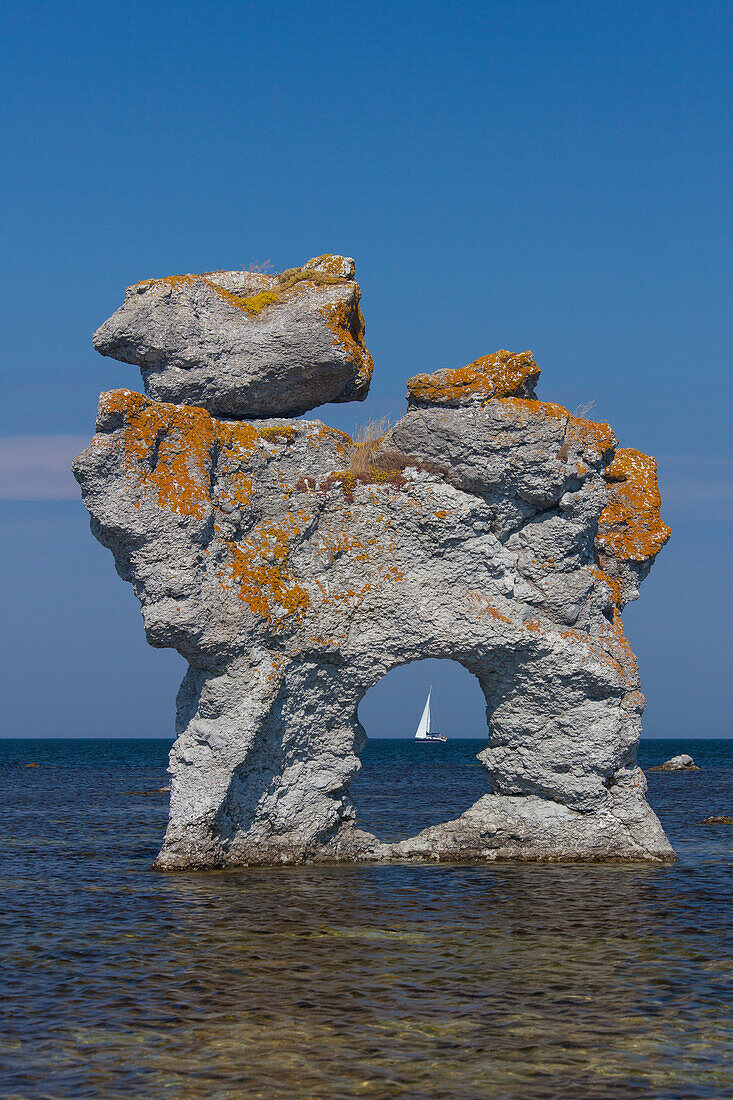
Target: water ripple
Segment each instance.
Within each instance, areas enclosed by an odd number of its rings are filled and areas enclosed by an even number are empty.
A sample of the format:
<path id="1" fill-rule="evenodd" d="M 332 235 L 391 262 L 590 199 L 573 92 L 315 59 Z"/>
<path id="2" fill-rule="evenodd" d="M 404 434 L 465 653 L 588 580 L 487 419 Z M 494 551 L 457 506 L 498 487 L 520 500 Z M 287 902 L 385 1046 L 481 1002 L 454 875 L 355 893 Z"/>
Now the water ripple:
<path id="1" fill-rule="evenodd" d="M 732 1095 L 731 827 L 700 825 L 706 815 L 731 811 L 733 744 L 707 743 L 702 773 L 651 773 L 649 795 L 682 859 L 675 867 L 550 865 L 306 867 L 165 876 L 148 873 L 168 817 L 166 796 L 154 790 L 166 784 L 164 743 L 5 742 L 0 746 L 4 791 L 1 928 L 3 995 L 0 1005 L 0 1083 L 7 1098 L 262 1098 L 507 1098 L 720 1097 Z M 371 743 L 354 793 L 361 819 L 391 836 L 460 813 L 484 778 L 473 762 L 477 744 L 450 745 L 441 759 L 415 756 L 416 746 Z M 665 753 L 651 742 L 645 753 Z"/>

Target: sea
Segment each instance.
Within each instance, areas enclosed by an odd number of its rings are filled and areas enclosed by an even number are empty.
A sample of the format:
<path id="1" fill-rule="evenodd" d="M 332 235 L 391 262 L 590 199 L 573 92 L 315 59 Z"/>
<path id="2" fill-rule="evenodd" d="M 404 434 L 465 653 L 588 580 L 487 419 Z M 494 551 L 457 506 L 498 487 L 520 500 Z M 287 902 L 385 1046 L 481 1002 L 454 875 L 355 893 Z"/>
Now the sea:
<path id="1" fill-rule="evenodd" d="M 0 1096 L 9 1100 L 100 1098 L 202 1100 L 332 1100 L 406 1098 L 439 1100 L 733 1097 L 733 825 L 704 823 L 709 815 L 733 815 L 733 741 L 643 741 L 639 757 L 644 768 L 689 751 L 702 770 L 685 773 L 648 772 L 649 798 L 680 858 L 676 866 L 527 864 L 311 866 L 169 874 L 150 871 L 167 821 L 167 740 L 0 740 L 2 786 L 0 909 Z M 487 789 L 476 755 L 482 742 L 453 740 L 444 745 L 373 739 L 363 752 L 363 767 L 352 787 L 360 823 L 388 840 L 458 815 Z"/>

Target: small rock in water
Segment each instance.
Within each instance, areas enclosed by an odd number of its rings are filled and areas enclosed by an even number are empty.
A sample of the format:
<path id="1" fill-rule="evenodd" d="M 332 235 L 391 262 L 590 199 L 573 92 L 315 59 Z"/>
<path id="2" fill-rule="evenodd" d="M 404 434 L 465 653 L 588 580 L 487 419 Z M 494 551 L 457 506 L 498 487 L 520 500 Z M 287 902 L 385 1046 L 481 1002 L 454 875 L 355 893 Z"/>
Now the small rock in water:
<path id="1" fill-rule="evenodd" d="M 725 815 L 714 815 L 703 820 L 702 824 L 733 824 L 733 817 Z"/>
<path id="2" fill-rule="evenodd" d="M 24 765 L 28 768 L 37 768 L 41 766 L 37 763 L 34 762 Z"/>
<path id="3" fill-rule="evenodd" d="M 661 765 L 649 769 L 654 771 L 661 770 L 669 771 L 690 770 L 701 770 L 694 762 L 692 758 L 689 754 L 679 754 L 666 761 Z"/>
<path id="4" fill-rule="evenodd" d="M 139 790 L 127 790 L 122 793 L 132 795 L 152 795 L 160 793 L 170 793 L 170 786 L 165 786 L 160 788 Z"/>

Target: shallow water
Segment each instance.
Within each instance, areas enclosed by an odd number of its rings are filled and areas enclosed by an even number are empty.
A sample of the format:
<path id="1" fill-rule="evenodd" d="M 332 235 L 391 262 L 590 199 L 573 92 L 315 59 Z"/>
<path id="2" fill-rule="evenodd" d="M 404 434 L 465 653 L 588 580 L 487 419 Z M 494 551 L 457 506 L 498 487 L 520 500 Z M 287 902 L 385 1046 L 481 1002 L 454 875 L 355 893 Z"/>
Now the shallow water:
<path id="1" fill-rule="evenodd" d="M 681 859 L 675 867 L 573 866 L 427 866 L 305 867 L 166 876 L 148 873 L 167 819 L 166 741 L 0 741 L 0 768 L 4 790 L 0 893 L 2 976 L 0 1015 L 0 1095 L 11 1098 L 121 1097 L 230 1098 L 490 1098 L 724 1097 L 733 1095 L 731 1058 L 733 963 L 731 920 L 733 826 L 700 825 L 709 814 L 733 813 L 733 742 L 645 742 L 640 753 L 645 766 L 689 750 L 704 770 L 696 773 L 649 773 L 649 797 Z M 456 815 L 485 789 L 475 741 L 423 746 L 408 742 L 372 741 L 353 791 L 362 824 L 391 839 Z"/>

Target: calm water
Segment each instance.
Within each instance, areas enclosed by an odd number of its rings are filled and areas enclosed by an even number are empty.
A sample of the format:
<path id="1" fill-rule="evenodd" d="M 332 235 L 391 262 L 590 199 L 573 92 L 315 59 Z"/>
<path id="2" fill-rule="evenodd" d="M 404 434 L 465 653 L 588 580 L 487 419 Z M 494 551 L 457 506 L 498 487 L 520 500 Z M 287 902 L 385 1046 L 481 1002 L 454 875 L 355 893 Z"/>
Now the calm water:
<path id="1" fill-rule="evenodd" d="M 0 741 L 3 799 L 0 896 L 0 1096 L 11 1098 L 330 1098 L 483 1098 L 732 1097 L 733 963 L 731 920 L 733 826 L 700 825 L 709 814 L 733 813 L 733 742 L 648 742 L 641 747 L 644 765 L 688 749 L 705 770 L 690 774 L 650 773 L 650 798 L 681 858 L 672 868 L 545 866 L 398 866 L 277 869 L 163 876 L 147 871 L 164 831 L 167 742 Z M 484 790 L 476 741 L 424 746 L 409 742 L 373 741 L 353 791 L 363 823 L 385 837 L 398 837 L 458 814 Z"/>

